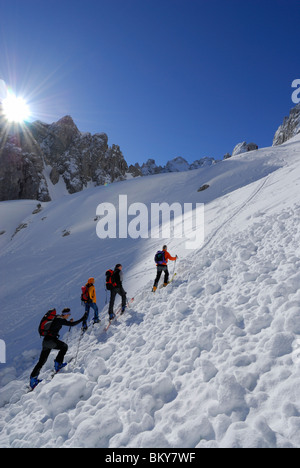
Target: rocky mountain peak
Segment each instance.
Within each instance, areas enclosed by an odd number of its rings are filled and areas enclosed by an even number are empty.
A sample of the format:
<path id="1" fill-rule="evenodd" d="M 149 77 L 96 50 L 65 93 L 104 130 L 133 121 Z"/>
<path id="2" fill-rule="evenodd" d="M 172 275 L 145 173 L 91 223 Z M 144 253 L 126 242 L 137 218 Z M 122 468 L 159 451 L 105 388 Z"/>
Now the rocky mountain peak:
<path id="1" fill-rule="evenodd" d="M 42 201 L 50 201 L 49 184 L 57 184 L 61 178 L 69 193 L 77 192 L 88 186 L 88 184 L 98 185 L 124 179 L 128 170 L 128 166 L 118 145 L 108 146 L 108 136 L 104 133 L 98 133 L 94 135 L 87 133 L 81 133 L 70 116 L 65 116 L 56 122 L 48 124 L 38 121 L 22 126 L 13 126 L 8 130 L 4 124 L 0 128 L 0 200 L 4 200 L 24 198 L 35 199 Z"/>
<path id="2" fill-rule="evenodd" d="M 279 145 L 290 139 L 299 133 L 300 133 L 300 103 L 295 106 L 295 107 L 291 109 L 289 116 L 285 117 L 282 125 L 278 129 L 275 134 L 273 142 L 273 146 Z"/>

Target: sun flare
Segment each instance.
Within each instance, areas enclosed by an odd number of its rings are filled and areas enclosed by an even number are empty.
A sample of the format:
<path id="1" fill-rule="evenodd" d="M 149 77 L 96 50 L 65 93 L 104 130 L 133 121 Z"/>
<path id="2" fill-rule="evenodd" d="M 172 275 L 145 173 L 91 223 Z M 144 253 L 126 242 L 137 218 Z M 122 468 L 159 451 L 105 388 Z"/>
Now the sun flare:
<path id="1" fill-rule="evenodd" d="M 13 122 L 20 123 L 24 122 L 29 117 L 30 113 L 29 108 L 26 102 L 22 97 L 18 97 L 13 94 L 8 94 L 6 98 L 3 100 L 2 105 L 4 115 L 9 122 Z"/>

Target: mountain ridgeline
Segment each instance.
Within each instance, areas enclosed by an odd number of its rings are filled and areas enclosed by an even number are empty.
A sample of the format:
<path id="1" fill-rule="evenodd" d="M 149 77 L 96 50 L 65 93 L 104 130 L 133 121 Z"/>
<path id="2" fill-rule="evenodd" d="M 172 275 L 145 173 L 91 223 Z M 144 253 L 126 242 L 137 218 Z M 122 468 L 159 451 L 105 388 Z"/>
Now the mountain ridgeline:
<path id="1" fill-rule="evenodd" d="M 204 157 L 190 164 L 182 157 L 177 157 L 168 162 L 165 166 L 157 166 L 154 159 L 150 159 L 144 164 L 128 165 L 119 146 L 115 144 L 108 146 L 108 136 L 104 133 L 81 133 L 70 116 L 65 116 L 56 122 L 49 124 L 38 121 L 22 125 L 12 125 L 8 127 L 3 117 L 0 116 L 0 201 L 22 199 L 32 199 L 40 201 L 51 201 L 51 186 L 61 183 L 66 193 L 75 193 L 91 186 L 97 186 L 127 179 L 129 177 L 147 176 L 160 173 L 188 171 L 215 164 L 220 161 L 210 157 Z M 286 118 L 275 134 L 273 145 L 281 144 L 300 132 L 300 105 L 297 105 Z M 255 143 L 237 143 L 232 153 L 225 153 L 224 159 L 258 149 Z"/>

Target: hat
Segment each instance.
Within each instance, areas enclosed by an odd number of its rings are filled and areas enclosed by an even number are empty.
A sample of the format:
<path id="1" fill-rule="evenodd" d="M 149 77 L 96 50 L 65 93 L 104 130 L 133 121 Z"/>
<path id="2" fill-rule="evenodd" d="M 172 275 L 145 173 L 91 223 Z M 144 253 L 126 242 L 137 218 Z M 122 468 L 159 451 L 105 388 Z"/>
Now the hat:
<path id="1" fill-rule="evenodd" d="M 90 277 L 88 280 L 89 285 L 90 284 L 93 284 L 95 281 L 94 277 Z"/>
<path id="2" fill-rule="evenodd" d="M 63 315 L 68 315 L 70 312 L 70 308 L 64 308 L 61 313 Z"/>

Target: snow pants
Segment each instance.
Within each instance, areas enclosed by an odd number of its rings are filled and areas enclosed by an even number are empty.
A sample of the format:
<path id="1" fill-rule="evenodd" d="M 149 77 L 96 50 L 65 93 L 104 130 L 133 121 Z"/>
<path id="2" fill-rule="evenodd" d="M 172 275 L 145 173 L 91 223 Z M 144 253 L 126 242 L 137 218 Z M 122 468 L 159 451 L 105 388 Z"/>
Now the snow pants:
<path id="1" fill-rule="evenodd" d="M 98 307 L 96 303 L 92 303 L 86 303 L 85 307 L 85 311 L 87 314 L 87 316 L 85 320 L 83 320 L 83 327 L 84 329 L 87 325 L 87 322 L 89 314 L 90 309 L 91 307 L 94 311 L 94 320 L 97 320 L 98 318 Z"/>
<path id="2" fill-rule="evenodd" d="M 60 350 L 55 360 L 59 363 L 63 363 L 64 357 L 68 349 L 68 345 L 57 338 L 53 337 L 45 337 L 43 341 L 42 347 L 42 351 L 40 355 L 39 361 L 33 370 L 30 377 L 38 377 L 39 373 L 46 362 L 50 354 L 51 350 Z"/>
<path id="3" fill-rule="evenodd" d="M 154 282 L 154 287 L 157 287 L 158 284 L 162 274 L 164 271 L 164 283 L 167 283 L 169 278 L 169 273 L 167 265 L 158 265 L 157 268 L 157 275 Z"/>
<path id="4" fill-rule="evenodd" d="M 127 299 L 126 298 L 126 293 L 123 288 L 124 287 L 116 287 L 111 290 L 111 293 L 109 307 L 108 313 L 111 314 L 113 313 L 115 298 L 117 294 L 121 296 L 122 300 L 122 307 L 125 307 Z"/>

